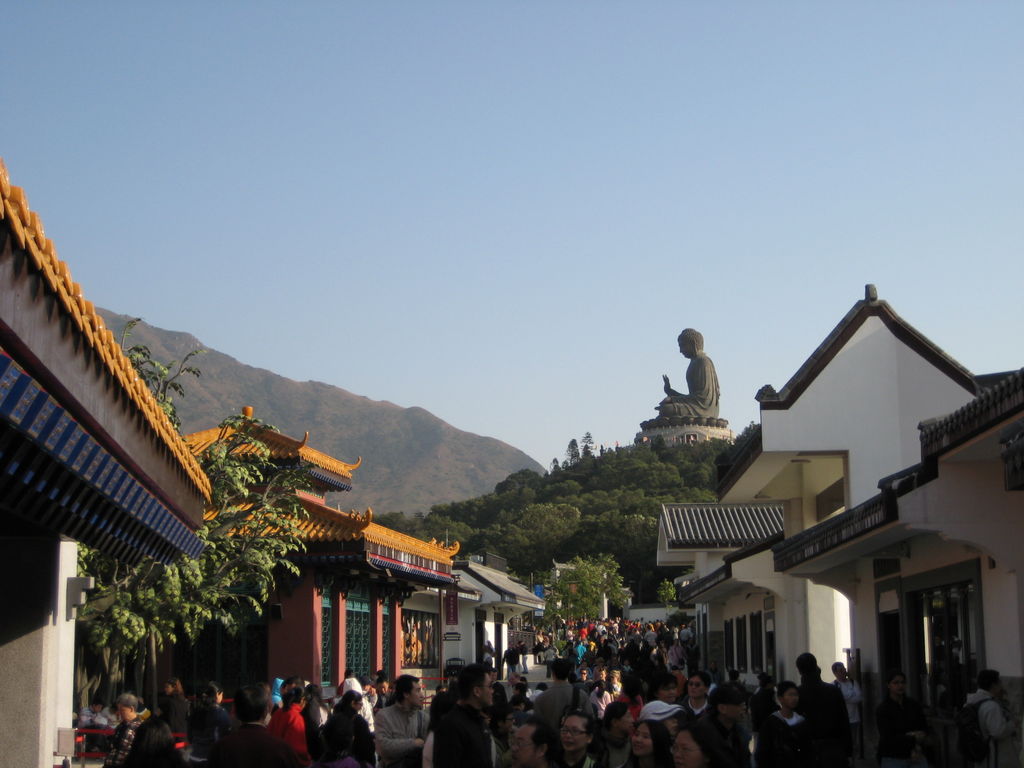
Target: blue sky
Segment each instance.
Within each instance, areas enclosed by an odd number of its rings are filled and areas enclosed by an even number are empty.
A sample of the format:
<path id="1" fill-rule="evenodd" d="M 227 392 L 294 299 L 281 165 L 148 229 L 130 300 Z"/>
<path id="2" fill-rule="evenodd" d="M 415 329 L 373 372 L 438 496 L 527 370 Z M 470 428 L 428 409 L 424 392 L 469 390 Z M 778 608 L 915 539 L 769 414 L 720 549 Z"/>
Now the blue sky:
<path id="1" fill-rule="evenodd" d="M 897 312 L 976 373 L 1021 367 L 1024 101 L 1022 94 L 1024 5 L 1017 3 L 466 2 L 22 3 L 3 10 L 0 153 L 90 301 L 183 332 L 244 362 L 406 406 L 422 406 L 460 428 L 506 440 L 546 464 L 588 429 L 599 444 L 628 443 L 662 396 L 661 373 L 682 386 L 685 367 L 674 338 L 687 325 L 702 330 L 722 384 L 722 414 L 738 429 L 758 416 L 752 395 L 765 382 L 781 387 L 872 281 Z"/>

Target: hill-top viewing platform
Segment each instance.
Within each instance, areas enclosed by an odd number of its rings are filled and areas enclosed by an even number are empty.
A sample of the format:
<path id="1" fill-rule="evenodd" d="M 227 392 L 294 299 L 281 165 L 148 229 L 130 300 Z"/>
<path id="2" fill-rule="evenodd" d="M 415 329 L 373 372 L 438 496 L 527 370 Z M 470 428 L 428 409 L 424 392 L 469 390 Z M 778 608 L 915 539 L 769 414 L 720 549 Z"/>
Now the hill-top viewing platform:
<path id="1" fill-rule="evenodd" d="M 734 436 L 727 420 L 718 418 L 686 416 L 660 416 L 640 423 L 641 430 L 635 437 L 636 444 L 650 442 L 659 437 L 669 444 L 698 442 L 712 439 L 733 440 Z"/>

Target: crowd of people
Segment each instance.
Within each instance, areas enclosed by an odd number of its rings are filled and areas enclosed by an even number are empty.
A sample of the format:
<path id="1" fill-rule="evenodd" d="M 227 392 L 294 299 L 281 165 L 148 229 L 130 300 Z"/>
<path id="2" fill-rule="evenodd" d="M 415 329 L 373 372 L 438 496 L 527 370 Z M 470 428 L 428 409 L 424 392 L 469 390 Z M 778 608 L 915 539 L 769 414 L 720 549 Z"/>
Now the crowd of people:
<path id="1" fill-rule="evenodd" d="M 333 701 L 324 701 L 320 688 L 296 677 L 241 688 L 235 695 L 233 721 L 221 705 L 224 693 L 212 682 L 190 707 L 176 680 L 169 681 L 153 717 L 131 693 L 118 698 L 115 713 L 107 713 L 97 701 L 79 716 L 96 725 L 117 722 L 105 766 L 185 766 L 185 752 L 176 749 L 172 733 L 188 733 L 188 764 L 216 768 L 636 768 L 837 768 L 850 765 L 863 736 L 860 719 L 862 692 L 841 661 L 831 665 L 832 682 L 824 681 L 815 656 L 804 652 L 795 661 L 799 682 L 759 674 L 757 690 L 749 691 L 732 669 L 723 678 L 713 661 L 703 666 L 690 628 L 611 621 L 577 623 L 549 636 L 540 635 L 533 649 L 534 664 L 544 669 L 545 680 L 530 687 L 528 653 L 521 649 L 517 660 L 506 657 L 508 679 L 500 681 L 492 657 L 466 666 L 437 686 L 429 700 L 421 679 L 405 674 L 390 682 L 380 672 L 375 682 L 347 671 Z M 881 768 L 927 768 L 931 742 L 921 706 L 905 695 L 906 676 L 896 670 L 886 676 L 886 694 L 876 713 L 879 738 L 877 756 Z M 1005 707 L 998 673 L 984 669 L 978 676 L 978 691 L 968 699 L 988 752 L 986 768 L 1019 768 L 1013 721 Z"/>

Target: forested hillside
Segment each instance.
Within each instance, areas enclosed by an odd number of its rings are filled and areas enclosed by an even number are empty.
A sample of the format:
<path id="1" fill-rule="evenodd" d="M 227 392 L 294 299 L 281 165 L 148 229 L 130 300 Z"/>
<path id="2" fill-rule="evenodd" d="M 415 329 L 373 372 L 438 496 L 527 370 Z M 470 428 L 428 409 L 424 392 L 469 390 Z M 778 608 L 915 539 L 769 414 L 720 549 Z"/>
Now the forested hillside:
<path id="1" fill-rule="evenodd" d="M 635 602 L 654 601 L 658 581 L 678 575 L 678 569 L 660 569 L 655 566 L 659 514 L 663 503 L 714 501 L 715 458 L 731 446 L 720 441 L 670 447 L 658 442 L 651 446 L 622 448 L 592 456 L 587 445 L 581 453 L 573 440 L 565 461 L 544 474 L 526 470 L 517 471 L 498 484 L 493 492 L 470 500 L 434 506 L 428 515 L 408 518 L 388 515 L 378 521 L 421 537 L 461 541 L 463 555 L 491 551 L 508 559 L 510 569 L 526 581 L 541 581 L 554 560 L 565 562 L 575 555 L 612 554 L 620 565 L 624 583 L 635 592 Z"/>

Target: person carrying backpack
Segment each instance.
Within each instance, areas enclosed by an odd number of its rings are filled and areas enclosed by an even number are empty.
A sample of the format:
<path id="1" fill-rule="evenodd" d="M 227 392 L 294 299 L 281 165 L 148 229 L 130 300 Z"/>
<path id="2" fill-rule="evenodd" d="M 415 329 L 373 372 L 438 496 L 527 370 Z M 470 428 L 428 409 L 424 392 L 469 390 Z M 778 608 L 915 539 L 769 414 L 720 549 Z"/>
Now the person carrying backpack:
<path id="1" fill-rule="evenodd" d="M 967 697 L 963 708 L 957 716 L 958 746 L 965 758 L 984 768 L 1021 768 L 1018 752 L 1014 744 L 1017 731 L 1016 724 L 1003 697 L 1003 692 L 998 670 L 984 669 L 978 673 L 978 689 Z"/>
<path id="2" fill-rule="evenodd" d="M 560 728 L 563 717 L 569 712 L 580 710 L 593 716 L 594 710 L 587 694 L 568 681 L 573 668 L 572 663 L 564 659 L 557 659 L 552 665 L 553 681 L 550 687 L 538 696 L 534 702 L 534 715 L 545 721 L 556 731 Z"/>

